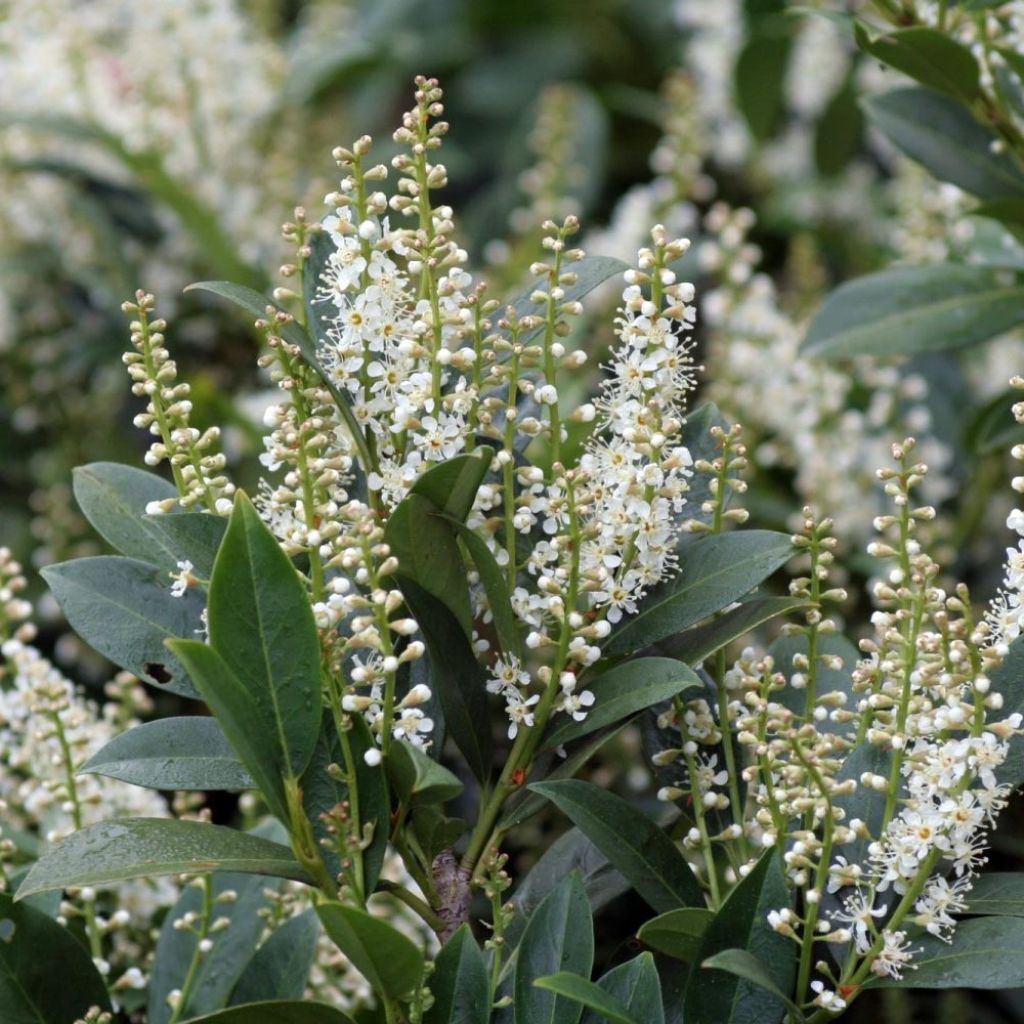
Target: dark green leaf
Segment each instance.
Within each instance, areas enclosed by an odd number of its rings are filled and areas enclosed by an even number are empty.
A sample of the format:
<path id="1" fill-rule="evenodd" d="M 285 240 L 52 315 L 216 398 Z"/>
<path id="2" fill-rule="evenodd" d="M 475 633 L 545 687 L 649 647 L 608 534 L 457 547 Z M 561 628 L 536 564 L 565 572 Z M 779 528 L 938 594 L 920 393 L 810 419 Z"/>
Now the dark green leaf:
<path id="1" fill-rule="evenodd" d="M 789 991 L 795 979 L 797 950 L 796 944 L 773 931 L 767 920 L 768 911 L 789 906 L 789 895 L 776 850 L 767 850 L 753 869 L 733 889 L 705 931 L 698 959 L 703 963 L 725 950 L 739 948 L 772 965 L 772 976 L 781 991 Z M 684 1014 L 687 1024 L 748 1024 L 781 1020 L 783 1007 L 778 998 L 757 985 L 731 974 L 710 970 L 692 971 L 685 993 Z"/>
<path id="2" fill-rule="evenodd" d="M 353 1024 L 352 1019 L 340 1011 L 325 1004 L 305 1000 L 299 1001 L 279 1000 L 236 1006 L 188 1021 L 186 1024 Z"/>
<path id="3" fill-rule="evenodd" d="M 267 880 L 256 876 L 218 872 L 211 880 L 214 898 L 230 890 L 237 895 L 233 901 L 215 903 L 213 917 L 226 918 L 231 922 L 229 927 L 212 935 L 213 946 L 201 959 L 194 977 L 187 1003 L 181 1010 L 180 1020 L 218 1010 L 228 1005 L 231 992 L 251 958 L 265 925 L 264 915 L 270 906 Z M 174 1014 L 166 999 L 172 991 L 181 989 L 192 963 L 199 939 L 193 930 L 176 929 L 173 924 L 187 913 L 201 915 L 203 892 L 193 884 L 184 889 L 176 904 L 165 917 L 157 944 L 149 986 L 147 1024 L 168 1024 Z"/>
<path id="4" fill-rule="evenodd" d="M 9 895 L 0 893 L 0 1007 L 4 1024 L 56 1024 L 80 1019 L 93 1005 L 109 1011 L 110 1003 L 105 984 L 82 944 L 68 931 L 41 911 L 27 905 L 15 903 Z"/>
<path id="5" fill-rule="evenodd" d="M 693 962 L 699 954 L 703 936 L 715 913 L 703 907 L 686 907 L 670 911 L 647 922 L 640 928 L 637 936 L 643 943 L 658 951 L 687 962 Z"/>
<path id="6" fill-rule="evenodd" d="M 464 787 L 457 777 L 418 748 L 408 743 L 398 742 L 392 745 L 387 760 L 387 774 L 399 803 L 411 805 L 427 803 L 443 803 L 456 797 L 463 791 Z"/>
<path id="7" fill-rule="evenodd" d="M 593 959 L 593 930 L 590 907 L 579 874 L 573 871 L 561 881 L 536 908 L 530 918 L 520 942 L 515 966 L 513 1007 L 515 1024 L 577 1024 L 583 1009 L 578 1003 L 535 987 L 536 981 L 561 969 L 589 976 Z"/>
<path id="8" fill-rule="evenodd" d="M 445 945 L 437 956 L 434 973 L 430 977 L 430 988 L 435 1001 L 424 1016 L 423 1024 L 489 1024 L 491 1018 L 490 997 L 490 983 L 484 958 L 468 926 L 463 924 Z"/>
<path id="9" fill-rule="evenodd" d="M 993 146 L 996 136 L 976 122 L 959 102 L 926 89 L 913 87 L 891 91 L 862 101 L 869 119 L 896 147 L 921 164 L 941 181 L 950 182 L 983 200 L 1024 197 L 1024 177 L 1010 156 Z"/>
<path id="10" fill-rule="evenodd" d="M 849 708 L 855 705 L 852 674 L 861 657 L 857 648 L 840 633 L 828 633 L 818 636 L 817 647 L 819 656 L 839 657 L 842 662 L 842 668 L 834 669 L 818 663 L 816 693 L 818 697 L 831 692 L 842 692 L 847 696 Z M 794 657 L 806 658 L 808 654 L 808 639 L 803 633 L 790 636 L 779 636 L 768 650 L 774 660 L 776 670 L 782 672 L 788 685 L 794 674 Z M 806 705 L 806 689 L 788 686 L 774 697 L 779 703 L 802 716 Z M 826 719 L 817 723 L 817 728 L 822 731 L 846 735 L 850 730 L 850 725 L 838 723 Z"/>
<path id="11" fill-rule="evenodd" d="M 316 910 L 324 927 L 331 939 L 374 988 L 394 999 L 400 999 L 409 995 L 421 984 L 424 968 L 423 954 L 408 938 L 386 922 L 359 909 L 334 902 L 325 902 L 317 905 Z"/>
<path id="12" fill-rule="evenodd" d="M 428 500 L 437 511 L 460 522 L 464 521 L 472 508 L 477 493 L 490 467 L 494 454 L 493 449 L 485 445 L 469 453 L 446 460 L 433 466 L 417 479 L 410 493 L 420 495 Z"/>
<path id="13" fill-rule="evenodd" d="M 864 117 L 858 102 L 857 88 L 854 81 L 848 79 L 829 101 L 815 127 L 814 144 L 815 165 L 824 177 L 834 177 L 843 171 L 860 150 L 863 141 Z"/>
<path id="14" fill-rule="evenodd" d="M 807 603 L 799 598 L 785 597 L 756 597 L 744 602 L 738 607 L 702 625 L 697 626 L 665 641 L 661 645 L 672 657 L 689 665 L 697 666 L 712 654 L 773 618 L 807 607 Z"/>
<path id="15" fill-rule="evenodd" d="M 224 827 L 193 821 L 150 818 L 129 818 L 96 823 L 73 833 L 49 848 L 32 868 L 17 892 L 19 900 L 35 893 L 71 887 L 99 886 L 140 877 L 180 874 L 194 874 L 219 870 L 309 881 L 288 848 L 263 838 Z"/>
<path id="16" fill-rule="evenodd" d="M 830 294 L 812 322 L 801 349 L 810 354 L 842 359 L 865 354 L 908 354 L 966 347 L 984 341 L 1024 321 L 1024 287 L 1014 274 L 996 268 L 958 264 L 941 264 L 932 266 L 894 268 L 849 281 Z"/>
<path id="17" fill-rule="evenodd" d="M 925 989 L 967 988 L 976 989 L 1002 989 L 1019 987 L 1024 976 L 1024 917 L 974 917 L 958 923 L 952 945 L 927 934 L 914 937 L 913 969 L 905 970 L 902 979 L 871 980 L 874 986 Z"/>
<path id="18" fill-rule="evenodd" d="M 170 654 L 164 644 L 166 640 L 194 636 L 202 625 L 203 595 L 191 587 L 180 598 L 172 595 L 167 574 L 143 562 L 119 556 L 100 556 L 80 559 L 43 568 L 42 573 L 71 626 L 80 637 L 117 665 L 137 675 L 147 683 L 193 699 L 197 694 L 181 664 Z"/>
<path id="19" fill-rule="evenodd" d="M 1001 715 L 1007 717 L 1015 712 L 1024 712 L 1024 688 L 1019 684 L 1024 675 L 1024 637 L 1019 637 L 1010 644 L 1008 653 L 996 667 L 989 672 L 992 691 L 1003 695 L 1005 700 Z M 1009 752 L 1003 764 L 997 768 L 995 773 L 999 782 L 1015 788 L 1024 782 L 1024 737 L 1018 734 L 1011 737 L 1009 744 Z"/>
<path id="20" fill-rule="evenodd" d="M 715 403 L 709 402 L 702 405 L 687 416 L 683 426 L 681 439 L 695 461 L 702 459 L 712 461 L 720 454 L 720 447 L 711 435 L 712 428 L 717 427 L 727 432 L 730 425 Z M 713 512 L 705 512 L 702 506 L 712 498 L 711 489 L 713 474 L 699 473 L 691 479 L 682 516 L 683 520 L 694 519 L 709 525 L 713 518 Z"/>
<path id="21" fill-rule="evenodd" d="M 80 769 L 81 773 L 102 775 L 147 788 L 166 790 L 214 791 L 219 790 L 237 791 L 253 788 L 254 783 L 216 721 L 209 717 L 191 716 L 156 720 L 135 727 L 111 740 Z"/>
<path id="22" fill-rule="evenodd" d="M 254 711 L 263 723 L 257 734 L 268 772 L 277 771 L 282 778 L 300 776 L 308 764 L 319 733 L 321 713 L 320 645 L 307 591 L 291 563 L 246 496 L 240 491 L 217 558 L 209 590 L 209 618 L 210 642 L 250 698 L 251 706 L 247 714 L 234 703 L 238 688 L 226 685 L 216 712 L 230 737 L 234 735 L 224 719 L 235 715 L 235 728 L 251 727 Z"/>
<path id="23" fill-rule="evenodd" d="M 249 313 L 256 319 L 268 320 L 268 309 L 273 313 L 283 311 L 279 305 L 255 289 L 229 281 L 201 281 L 187 285 L 184 292 L 205 291 L 223 298 Z M 304 330 L 292 320 L 275 326 L 273 331 L 291 345 L 298 347 L 307 359 L 315 366 L 315 354 L 308 336 Z"/>
<path id="24" fill-rule="evenodd" d="M 796 1021 L 803 1021 L 805 1017 L 801 1010 L 778 986 L 769 970 L 760 960 L 744 949 L 727 949 L 703 961 L 701 967 L 705 969 L 725 971 L 765 990 L 773 995 L 784 1004 Z"/>
<path id="25" fill-rule="evenodd" d="M 534 983 L 537 987 L 566 998 L 594 1011 L 613 1024 L 648 1024 L 633 1017 L 618 998 L 610 994 L 593 982 L 577 974 L 563 971 L 537 979 Z"/>
<path id="26" fill-rule="evenodd" d="M 598 980 L 598 986 L 625 1006 L 632 1017 L 644 1024 L 664 1024 L 665 1018 L 659 976 L 652 956 L 648 953 L 644 953 L 611 970 Z M 587 1010 L 580 1024 L 599 1024 L 599 1016 Z"/>
<path id="27" fill-rule="evenodd" d="M 477 570 L 486 595 L 501 649 L 505 652 L 523 658 L 524 652 L 517 619 L 513 610 L 505 575 L 484 540 L 472 529 L 454 519 L 447 519 L 464 545 Z"/>
<path id="28" fill-rule="evenodd" d="M 590 783 L 572 779 L 532 784 L 529 789 L 547 797 L 580 828 L 655 910 L 663 912 L 682 906 L 703 905 L 703 899 L 699 886 L 688 864 L 664 830 L 621 798 Z"/>
<path id="29" fill-rule="evenodd" d="M 287 920 L 277 928 L 250 959 L 231 994 L 230 1005 L 239 1005 L 274 999 L 301 999 L 306 987 L 315 956 L 317 940 L 320 932 L 320 923 L 314 911 L 310 909 Z"/>
<path id="30" fill-rule="evenodd" d="M 779 126 L 784 111 L 785 99 L 785 79 L 792 42 L 790 36 L 773 33 L 756 33 L 749 39 L 737 57 L 735 68 L 735 91 L 737 105 L 754 137 L 762 141 L 771 138 Z"/>
<path id="31" fill-rule="evenodd" d="M 477 661 L 464 631 L 448 609 L 413 581 L 399 575 L 397 581 L 409 609 L 419 626 L 427 646 L 434 694 L 439 697 L 448 731 L 478 780 L 484 782 L 490 777 L 492 758 L 492 740 L 484 674 Z"/>
<path id="32" fill-rule="evenodd" d="M 1024 917 L 1024 875 L 1008 872 L 994 872 L 980 875 L 974 879 L 971 890 L 967 896 L 968 909 L 966 913 L 980 915 Z"/>
<path id="33" fill-rule="evenodd" d="M 679 547 L 680 566 L 676 576 L 647 595 L 636 614 L 626 619 L 612 632 L 605 649 L 605 654 L 623 654 L 644 648 L 697 623 L 743 597 L 792 557 L 795 550 L 788 535 L 764 530 L 744 530 L 728 533 L 693 537 Z"/>
<path id="34" fill-rule="evenodd" d="M 376 887 L 386 851 L 389 828 L 389 805 L 384 773 L 380 766 L 367 765 L 364 758 L 366 751 L 376 746 L 369 729 L 362 717 L 357 715 L 351 718 L 351 727 L 346 734 L 357 779 L 359 830 L 369 825 L 374 829 L 372 841 L 362 854 L 364 891 L 368 894 Z M 323 843 L 332 839 L 327 823 L 322 820 L 322 816 L 350 797 L 347 783 L 332 778 L 326 769 L 333 763 L 347 771 L 348 765 L 340 738 L 331 714 L 325 711 L 319 737 L 309 765 L 300 782 L 306 816 L 312 824 L 323 857 L 332 876 L 337 877 L 341 871 L 340 857 L 334 845 L 324 848 Z"/>
<path id="35" fill-rule="evenodd" d="M 129 466 L 108 462 L 96 462 L 73 469 L 73 489 L 76 500 L 87 520 L 114 549 L 130 557 L 173 571 L 181 555 L 167 546 L 164 536 L 154 531 L 143 517 L 148 503 L 176 497 L 177 489 L 158 475 Z"/>
<path id="36" fill-rule="evenodd" d="M 864 25 L 858 24 L 855 30 L 857 43 L 863 51 L 930 88 L 968 104 L 980 98 L 979 65 L 969 50 L 944 32 L 925 26 L 915 26 L 898 30 L 872 39 Z"/>
<path id="37" fill-rule="evenodd" d="M 964 443 L 968 449 L 978 455 L 990 455 L 996 452 L 1005 452 L 1017 443 L 1024 443 L 1024 425 L 1017 422 L 1011 411 L 1014 403 L 1018 400 L 1017 391 L 1007 390 L 996 396 L 979 409 L 964 432 Z"/>
<path id="38" fill-rule="evenodd" d="M 152 532 L 163 539 L 165 547 L 175 554 L 177 560 L 192 561 L 194 574 L 202 580 L 209 580 L 212 575 L 215 559 L 227 527 L 227 519 L 223 516 L 194 512 L 142 516 Z"/>
<path id="39" fill-rule="evenodd" d="M 564 715 L 557 719 L 555 725 L 542 740 L 543 747 L 557 747 L 626 718 L 648 707 L 669 699 L 692 688 L 702 688 L 700 681 L 689 667 L 683 663 L 669 658 L 652 657 L 634 659 L 614 667 L 585 686 L 594 694 L 595 700 L 584 721 L 577 722 Z"/>

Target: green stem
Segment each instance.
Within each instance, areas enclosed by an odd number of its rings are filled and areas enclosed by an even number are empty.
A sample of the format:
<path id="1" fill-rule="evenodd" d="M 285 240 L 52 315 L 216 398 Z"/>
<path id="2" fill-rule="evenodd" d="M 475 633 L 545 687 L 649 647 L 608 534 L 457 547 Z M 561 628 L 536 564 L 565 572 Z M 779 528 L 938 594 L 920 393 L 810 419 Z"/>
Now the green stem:
<path id="1" fill-rule="evenodd" d="M 169 1024 L 177 1024 L 185 1011 L 195 982 L 203 955 L 201 944 L 209 936 L 213 906 L 212 879 L 210 875 L 202 875 L 199 880 L 203 894 L 202 906 L 200 911 L 199 930 L 196 934 L 196 944 L 179 997 L 170 1017 Z"/>

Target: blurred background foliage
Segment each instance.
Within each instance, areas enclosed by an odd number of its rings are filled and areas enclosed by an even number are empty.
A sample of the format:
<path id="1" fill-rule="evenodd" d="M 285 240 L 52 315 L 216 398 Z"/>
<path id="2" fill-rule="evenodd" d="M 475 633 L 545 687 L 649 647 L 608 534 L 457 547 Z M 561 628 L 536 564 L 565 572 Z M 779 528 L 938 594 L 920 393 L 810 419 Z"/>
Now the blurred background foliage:
<path id="1" fill-rule="evenodd" d="M 808 324 L 831 287 L 896 262 L 925 266 L 949 261 L 1023 269 L 1024 250 L 992 221 L 972 215 L 964 192 L 935 180 L 866 126 L 859 100 L 900 79 L 859 50 L 840 4 L 749 0 L 0 0 L 0 537 L 31 568 L 92 552 L 98 545 L 70 496 L 71 467 L 104 459 L 138 464 L 146 445 L 120 362 L 127 335 L 119 304 L 139 287 L 155 292 L 171 322 L 169 342 L 193 389 L 195 425 L 222 424 L 235 480 L 254 483 L 265 395 L 251 329 L 235 311 L 185 287 L 192 280 L 228 278 L 269 290 L 288 251 L 276 228 L 302 203 L 316 216 L 336 177 L 330 150 L 368 132 L 384 158 L 416 72 L 440 78 L 451 129 L 443 151 L 459 230 L 472 262 L 499 296 L 518 294 L 537 254 L 542 219 L 574 212 L 583 218 L 587 252 L 630 258 L 656 219 L 695 240 L 684 270 L 698 285 L 698 345 L 708 370 L 703 394 L 746 429 L 754 477 L 746 502 L 759 526 L 784 527 L 811 500 L 837 520 L 847 578 L 862 583 L 870 572 L 862 554 L 878 504 L 873 475 L 892 440 L 914 433 L 932 466 L 930 499 L 943 512 L 931 542 L 985 596 L 996 588 L 1008 507 L 1004 453 L 1012 439 L 1004 381 L 1021 367 L 1020 333 L 1006 332 L 983 347 L 898 358 L 858 357 L 822 365 L 797 354 Z M 889 994 L 858 1004 L 858 1019 L 1024 1021 L 1024 1002 L 1010 992 L 968 1004 L 960 994 Z M 87 684 L 107 678 L 110 669 L 64 631 L 55 608 L 44 602 L 49 643 L 61 664 Z M 1006 865 L 1024 856 L 1024 834 L 1008 812 L 995 855 Z M 647 785 L 642 757 L 626 740 L 616 756 L 633 761 L 625 784 Z M 594 329 L 608 316 L 581 319 L 596 358 L 610 339 Z M 855 596 L 846 612 L 854 636 L 868 606 Z M 626 897 L 613 906 L 618 936 L 633 912 Z M 616 295 L 600 290 L 590 304 L 607 315 Z M 617 766 L 594 780 L 623 778 Z"/>

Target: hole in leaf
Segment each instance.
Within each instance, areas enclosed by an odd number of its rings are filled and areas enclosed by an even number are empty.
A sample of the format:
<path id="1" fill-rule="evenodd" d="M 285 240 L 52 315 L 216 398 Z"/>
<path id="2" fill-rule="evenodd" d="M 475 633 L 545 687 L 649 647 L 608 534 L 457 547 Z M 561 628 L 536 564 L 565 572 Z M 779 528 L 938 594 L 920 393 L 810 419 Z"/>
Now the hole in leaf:
<path id="1" fill-rule="evenodd" d="M 163 664 L 154 662 L 147 662 L 144 666 L 145 671 L 155 682 L 166 685 L 172 681 L 172 675 Z"/>
<path id="2" fill-rule="evenodd" d="M 13 939 L 16 928 L 15 922 L 10 919 L 0 920 L 0 940 L 6 943 L 10 943 Z"/>

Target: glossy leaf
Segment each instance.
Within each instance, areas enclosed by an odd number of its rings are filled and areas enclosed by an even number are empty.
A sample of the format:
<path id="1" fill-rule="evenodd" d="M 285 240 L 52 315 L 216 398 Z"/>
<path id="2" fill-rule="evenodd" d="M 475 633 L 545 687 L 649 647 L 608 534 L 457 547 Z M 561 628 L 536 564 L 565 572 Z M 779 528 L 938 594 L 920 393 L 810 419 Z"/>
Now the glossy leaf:
<path id="1" fill-rule="evenodd" d="M 385 539 L 393 556 L 398 559 L 397 581 L 409 580 L 447 608 L 459 623 L 468 638 L 472 632 L 472 618 L 466 573 L 461 554 L 453 531 L 438 512 L 437 506 L 421 494 L 414 493 L 405 498 L 392 513 L 385 529 Z"/>
<path id="2" fill-rule="evenodd" d="M 1016 712 L 1024 712 L 1024 688 L 1019 684 L 1024 675 L 1024 638 L 1019 637 L 1010 644 L 1008 653 L 996 667 L 989 672 L 992 691 L 1003 694 L 1005 699 L 1001 713 L 1004 718 Z M 1014 788 L 1024 782 L 1024 736 L 1015 735 L 1010 738 L 1008 756 L 995 772 L 997 780 Z"/>
<path id="3" fill-rule="evenodd" d="M 699 954 L 703 936 L 714 916 L 713 912 L 703 907 L 687 907 L 669 911 L 645 923 L 637 934 L 639 940 L 655 950 L 686 962 L 694 962 Z"/>
<path id="4" fill-rule="evenodd" d="M 79 1019 L 94 1005 L 109 1011 L 110 1003 L 105 984 L 85 948 L 73 934 L 41 911 L 23 903 L 15 903 L 9 895 L 0 892 L 0 1016 L 5 1024 L 48 1024 Z"/>
<path id="5" fill-rule="evenodd" d="M 329 936 L 355 967 L 375 989 L 394 999 L 406 998 L 421 984 L 424 968 L 424 960 L 419 948 L 409 939 L 385 921 L 356 908 L 335 902 L 324 902 L 317 905 L 316 911 Z"/>
<path id="6" fill-rule="evenodd" d="M 478 573 L 485 593 L 502 652 L 513 654 L 522 659 L 524 655 L 523 643 L 519 630 L 519 623 L 512 608 L 506 577 L 491 551 L 478 533 L 457 520 L 449 518 L 445 521 L 450 523 L 464 546 Z"/>
<path id="7" fill-rule="evenodd" d="M 429 803 L 443 803 L 456 797 L 463 791 L 464 786 L 456 776 L 414 745 L 398 741 L 391 747 L 386 764 L 388 776 L 399 803 L 409 805 Z"/>
<path id="8" fill-rule="evenodd" d="M 803 1021 L 805 1017 L 799 1007 L 780 989 L 771 972 L 759 959 L 744 949 L 727 949 L 704 960 L 701 965 L 702 969 L 725 971 L 762 989 L 773 995 L 784 1004 L 795 1021 Z"/>
<path id="9" fill-rule="evenodd" d="M 925 989 L 967 988 L 991 990 L 1019 987 L 1024 973 L 1024 918 L 1004 916 L 971 918 L 957 923 L 954 941 L 951 945 L 927 934 L 915 936 L 914 970 L 907 970 L 901 979 L 872 980 L 874 986 Z"/>
<path id="10" fill-rule="evenodd" d="M 807 602 L 794 597 L 756 597 L 744 602 L 738 607 L 704 624 L 692 628 L 663 642 L 661 646 L 676 659 L 688 665 L 697 666 L 712 654 L 774 618 L 807 607 Z"/>
<path id="11" fill-rule="evenodd" d="M 268 307 L 272 311 L 282 312 L 281 307 L 267 296 L 252 288 L 229 281 L 198 281 L 185 287 L 184 292 L 201 291 L 216 295 L 227 300 L 257 319 L 267 319 Z M 298 347 L 308 359 L 313 353 L 311 343 L 307 334 L 293 319 L 283 324 L 275 326 L 275 332 L 291 345 Z"/>
<path id="12" fill-rule="evenodd" d="M 101 556 L 80 559 L 46 567 L 41 572 L 73 629 L 83 640 L 117 665 L 133 673 L 146 682 L 179 695 L 194 698 L 197 694 L 183 667 L 166 649 L 165 640 L 193 636 L 202 625 L 203 596 L 191 588 L 180 597 L 172 596 L 168 574 L 136 559 L 117 556 Z"/>
<path id="13" fill-rule="evenodd" d="M 538 987 L 575 1002 L 586 1008 L 592 1009 L 605 1019 L 616 1024 L 648 1024 L 631 1015 L 627 1007 L 617 998 L 586 978 L 569 972 L 559 972 L 539 979 L 534 984 Z"/>
<path id="14" fill-rule="evenodd" d="M 720 449 L 710 431 L 715 427 L 728 431 L 730 424 L 714 402 L 707 402 L 688 414 L 682 428 L 681 440 L 695 461 L 702 459 L 710 461 L 718 456 Z M 704 510 L 702 506 L 711 499 L 712 474 L 697 473 L 691 478 L 682 515 L 683 520 L 694 519 L 709 525 L 713 518 L 713 512 Z M 726 504 L 729 496 L 727 492 Z"/>
<path id="15" fill-rule="evenodd" d="M 357 778 L 360 830 L 369 825 L 373 830 L 372 840 L 362 855 L 364 888 L 368 894 L 376 887 L 386 852 L 390 810 L 385 776 L 380 766 L 366 765 L 364 753 L 376 745 L 367 725 L 360 716 L 353 716 L 347 737 Z M 340 857 L 333 843 L 326 847 L 322 843 L 333 838 L 321 816 L 350 797 L 347 783 L 330 777 L 328 765 L 336 764 L 346 770 L 347 764 L 340 739 L 331 714 L 325 711 L 316 747 L 308 767 L 300 782 L 304 810 L 320 846 L 321 853 L 331 874 L 336 877 L 341 871 Z"/>
<path id="16" fill-rule="evenodd" d="M 983 200 L 1024 197 L 1024 176 L 1009 155 L 992 145 L 997 137 L 980 125 L 959 102 L 926 89 L 912 87 L 898 89 L 862 101 L 869 121 L 905 154 L 920 163 L 939 180 L 954 184 Z"/>
<path id="17" fill-rule="evenodd" d="M 237 1005 L 275 999 L 301 999 L 307 985 L 310 971 L 315 959 L 317 942 L 320 932 L 320 923 L 314 911 L 310 909 L 290 918 L 274 930 L 268 939 L 259 948 L 245 967 L 231 994 L 230 1005 Z"/>
<path id="18" fill-rule="evenodd" d="M 267 880 L 256 876 L 219 872 L 211 877 L 212 892 L 215 898 L 230 890 L 237 895 L 231 902 L 215 902 L 214 917 L 226 918 L 231 922 L 229 927 L 214 934 L 210 951 L 202 956 L 195 974 L 188 999 L 180 1014 L 181 1020 L 227 1007 L 233 989 L 249 962 L 265 926 L 264 916 L 270 908 Z M 149 983 L 147 1024 L 169 1024 L 174 1013 L 166 1000 L 172 991 L 181 989 L 191 966 L 199 939 L 193 930 L 176 929 L 173 923 L 188 913 L 199 915 L 202 909 L 203 893 L 196 885 L 186 886 L 164 919 L 157 944 Z"/>
<path id="19" fill-rule="evenodd" d="M 200 716 L 160 719 L 139 725 L 116 736 L 88 760 L 79 772 L 102 775 L 147 788 L 165 790 L 210 791 L 224 790 L 237 791 L 254 788 L 254 782 L 215 719 Z"/>
<path id="20" fill-rule="evenodd" d="M 227 520 L 224 516 L 193 512 L 142 516 L 151 532 L 163 539 L 164 547 L 174 553 L 178 561 L 189 560 L 193 565 L 193 574 L 203 580 L 210 580 L 217 553 L 227 527 Z"/>
<path id="21" fill-rule="evenodd" d="M 704 933 L 699 955 L 701 964 L 727 949 L 740 948 L 762 961 L 771 964 L 772 976 L 781 991 L 789 991 L 795 979 L 797 948 L 794 943 L 773 931 L 767 920 L 768 911 L 789 905 L 789 895 L 776 850 L 767 850 L 755 866 L 732 890 Z M 778 997 L 749 981 L 721 971 L 701 970 L 691 972 L 684 999 L 684 1014 L 687 1024 L 721 1024 L 727 1022 L 779 1020 L 784 1012 Z"/>
<path id="22" fill-rule="evenodd" d="M 547 797 L 577 825 L 656 911 L 665 912 L 681 906 L 704 905 L 700 889 L 688 864 L 665 831 L 638 810 L 618 796 L 589 783 L 571 779 L 554 782 L 534 783 L 529 789 Z"/>
<path id="23" fill-rule="evenodd" d="M 605 647 L 605 654 L 624 654 L 647 647 L 704 619 L 746 595 L 792 557 L 795 550 L 788 535 L 764 530 L 743 530 L 730 533 L 694 537 L 679 547 L 680 566 L 677 575 L 666 583 L 653 589 L 645 598 L 636 614 L 623 620 L 612 633 Z"/>
<path id="24" fill-rule="evenodd" d="M 399 576 L 397 579 L 408 608 L 419 625 L 427 647 L 433 691 L 440 701 L 448 731 L 476 778 L 484 783 L 490 776 L 492 760 L 492 740 L 484 674 L 469 644 L 465 632 L 445 605 L 439 602 L 412 580 Z"/>
<path id="25" fill-rule="evenodd" d="M 308 593 L 287 556 L 245 495 L 239 492 L 216 562 L 209 590 L 209 619 L 210 643 L 240 685 L 225 684 L 222 692 L 209 691 L 216 680 L 207 679 L 203 697 L 220 705 L 213 708 L 233 743 L 237 730 L 259 724 L 255 735 L 268 772 L 277 771 L 281 777 L 299 777 L 309 762 L 319 731 L 321 715 L 320 647 Z M 239 705 L 244 692 L 250 704 L 247 710 Z M 227 718 L 234 718 L 232 731 Z"/>
<path id="26" fill-rule="evenodd" d="M 177 488 L 158 475 L 129 466 L 108 462 L 97 462 L 77 467 L 73 471 L 73 490 L 76 501 L 88 521 L 113 548 L 125 555 L 173 571 L 179 556 L 167 545 L 164 537 L 151 529 L 144 517 L 147 503 L 177 497 Z"/>
<path id="27" fill-rule="evenodd" d="M 703 688 L 700 681 L 689 667 L 681 662 L 668 658 L 653 657 L 634 659 L 614 667 L 596 679 L 586 683 L 586 688 L 594 694 L 595 700 L 583 721 L 578 722 L 564 714 L 555 719 L 555 726 L 544 738 L 543 745 L 550 748 L 565 744 L 691 689 Z"/>
<path id="28" fill-rule="evenodd" d="M 598 980 L 597 986 L 624 1006 L 632 1017 L 644 1024 L 664 1024 L 665 1016 L 659 975 L 652 956 L 648 953 L 644 953 L 611 970 Z M 598 1014 L 587 1010 L 580 1024 L 602 1024 L 602 1020 Z"/>
<path id="29" fill-rule="evenodd" d="M 977 915 L 1024 917 L 1024 875 L 1010 872 L 991 872 L 982 874 L 974 878 L 971 890 L 967 895 L 967 913 Z"/>
<path id="30" fill-rule="evenodd" d="M 435 961 L 435 968 L 429 983 L 434 1002 L 423 1018 L 423 1024 L 489 1024 L 491 1017 L 490 983 L 484 958 L 468 926 L 463 924 L 442 948 Z"/>
<path id="31" fill-rule="evenodd" d="M 194 1018 L 183 1024 L 353 1024 L 352 1018 L 328 1005 L 311 1001 L 277 1000 L 236 1006 L 200 1017 Z"/>
<path id="32" fill-rule="evenodd" d="M 192 821 L 150 818 L 128 818 L 97 823 L 75 832 L 50 847 L 31 869 L 17 892 L 18 900 L 39 892 L 72 887 L 107 885 L 130 879 L 165 875 L 201 873 L 220 870 L 309 881 L 289 849 L 277 843 L 229 828 Z"/>
<path id="33" fill-rule="evenodd" d="M 574 1001 L 536 987 L 535 982 L 539 979 L 561 970 L 589 976 L 593 959 L 593 930 L 590 907 L 579 874 L 574 872 L 564 878 L 534 910 L 525 929 L 517 953 L 513 986 L 514 995 L 513 1010 L 515 1024 L 578 1024 L 583 1008 Z"/>
<path id="34" fill-rule="evenodd" d="M 1014 274 L 997 268 L 959 264 L 942 264 L 918 267 L 898 267 L 855 279 L 832 291 L 812 322 L 802 346 L 805 353 L 843 359 L 866 354 L 908 354 L 961 348 L 984 341 L 1023 321 L 1024 286 Z"/>
<path id="35" fill-rule="evenodd" d="M 858 23 L 855 30 L 857 43 L 863 51 L 931 89 L 969 104 L 981 97 L 980 69 L 977 61 L 969 50 L 946 33 L 926 26 L 913 26 L 872 38 L 864 26 Z"/>
<path id="36" fill-rule="evenodd" d="M 411 488 L 411 493 L 423 496 L 444 516 L 450 517 L 460 522 L 464 521 L 472 508 L 477 493 L 490 467 L 494 452 L 490 446 L 484 445 L 469 453 L 463 454 L 436 464 L 420 476 Z"/>

